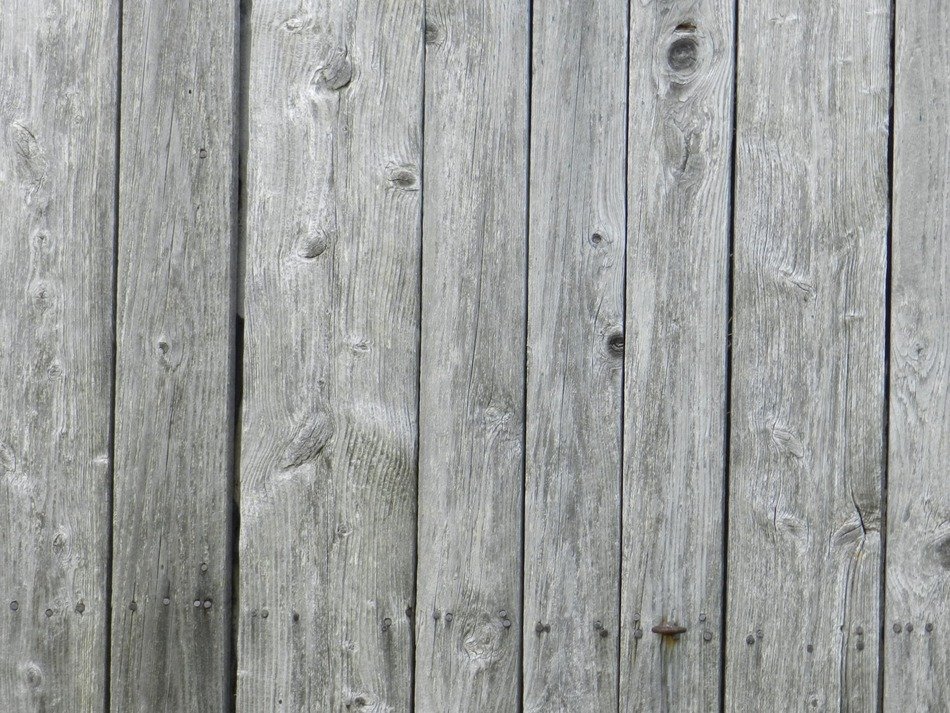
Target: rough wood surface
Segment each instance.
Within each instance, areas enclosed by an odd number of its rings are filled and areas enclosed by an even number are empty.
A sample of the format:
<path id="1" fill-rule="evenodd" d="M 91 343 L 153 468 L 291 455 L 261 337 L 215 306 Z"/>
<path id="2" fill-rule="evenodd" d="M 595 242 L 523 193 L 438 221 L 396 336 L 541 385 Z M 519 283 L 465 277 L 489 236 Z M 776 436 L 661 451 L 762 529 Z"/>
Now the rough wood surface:
<path id="1" fill-rule="evenodd" d="M 533 17 L 533 56 L 528 294 L 524 599 L 524 710 L 533 712 L 617 710 L 619 605 L 621 425 L 624 291 L 625 200 L 626 2 L 599 0 L 592 3 L 545 3 L 535 6 Z"/>
<path id="2" fill-rule="evenodd" d="M 245 362 L 242 449 L 238 701 L 239 711 L 410 711 L 411 702 L 417 441 L 423 41 L 422 1 L 367 3 L 345 0 L 330 3 L 285 1 L 253 4 L 248 25 L 249 55 Z"/>
<path id="3" fill-rule="evenodd" d="M 519 707 L 524 406 L 527 128 L 529 41 L 527 0 L 431 0 L 426 6 L 425 143 L 417 599 L 416 710 L 420 713 L 514 711 Z"/>
<path id="4" fill-rule="evenodd" d="M 723 562 L 722 539 L 724 484 L 726 359 L 734 58 L 734 8 L 731 0 L 667 1 L 650 2 L 632 11 L 630 21 L 629 224 L 627 276 L 622 614 L 620 710 L 627 711 L 711 711 L 719 705 Z M 652 633 L 651 628 L 667 622 L 688 628 L 676 640 Z"/>
<path id="5" fill-rule="evenodd" d="M 112 711 L 217 711 L 229 705 L 231 410 L 233 300 L 234 118 L 235 114 L 236 4 L 202 0 L 171 3 L 124 0 L 123 23 L 118 261 L 113 594 L 111 684 Z"/>
<path id="6" fill-rule="evenodd" d="M 53 1 L 0 0 L 0 263 L 3 273 L 0 295 L 0 710 L 21 713 L 102 711 L 105 701 L 111 420 L 116 78 L 118 23 L 116 2 L 65 4 Z"/>
<path id="7" fill-rule="evenodd" d="M 891 7 L 886 0 L 836 0 L 828 2 L 742 0 L 739 7 L 735 248 L 726 700 L 726 710 L 875 710 L 878 697 L 884 385 L 884 285 L 888 206 L 888 128 Z"/>
<path id="8" fill-rule="evenodd" d="M 950 481 L 946 472 L 950 459 L 950 177 L 950 77 L 945 69 L 950 63 L 950 6 L 940 0 L 916 3 L 898 2 L 896 20 L 895 97 L 890 378 L 890 410 L 887 512 L 884 711 L 950 710 Z"/>

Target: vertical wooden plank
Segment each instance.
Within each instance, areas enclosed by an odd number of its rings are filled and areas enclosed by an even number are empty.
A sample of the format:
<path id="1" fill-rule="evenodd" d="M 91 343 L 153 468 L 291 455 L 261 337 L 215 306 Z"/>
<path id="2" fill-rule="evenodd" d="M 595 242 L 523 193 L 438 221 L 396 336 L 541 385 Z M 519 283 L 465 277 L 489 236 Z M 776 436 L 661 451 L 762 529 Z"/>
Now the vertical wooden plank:
<path id="1" fill-rule="evenodd" d="M 117 711 L 220 711 L 229 705 L 231 401 L 233 307 L 232 300 L 233 157 L 235 98 L 236 3 L 199 0 L 172 3 L 124 0 L 123 29 L 118 262 L 112 666 L 112 710 Z"/>
<path id="2" fill-rule="evenodd" d="M 873 710 L 877 704 L 880 581 L 885 252 L 888 218 L 888 147 L 890 11 L 888 0 L 834 0 L 829 2 L 741 0 L 739 13 L 732 424 L 729 540 L 726 705 L 727 710 Z"/>
<path id="3" fill-rule="evenodd" d="M 630 18 L 630 61 L 626 363 L 621 668 L 620 710 L 711 711 L 719 706 L 723 551 L 723 521 L 727 331 L 734 60 L 734 6 L 732 0 L 634 2 Z M 688 630 L 674 639 L 650 631 L 661 624 L 684 626 Z"/>
<path id="4" fill-rule="evenodd" d="M 513 711 L 519 707 L 524 421 L 527 124 L 528 102 L 529 8 L 524 0 L 431 0 L 426 6 L 425 139 L 417 600 L 416 710 L 423 711 Z"/>
<path id="5" fill-rule="evenodd" d="M 620 545 L 620 495 L 625 217 L 625 139 L 627 10 L 625 1 L 601 0 L 591 3 L 544 3 L 534 6 L 528 296 L 524 599 L 524 711 L 615 711 L 617 705 Z"/>
<path id="6" fill-rule="evenodd" d="M 0 297 L 0 707 L 4 711 L 102 711 L 105 702 L 111 420 L 115 139 L 118 17 L 116 3 L 0 0 L 0 226 L 0 260 L 4 274 Z"/>
<path id="7" fill-rule="evenodd" d="M 890 368 L 891 372 L 885 639 L 884 710 L 950 710 L 950 482 L 946 474 L 950 456 L 950 401 L 947 394 L 950 378 L 950 190 L 950 78 L 945 68 L 950 62 L 950 9 L 945 2 L 933 0 L 919 3 L 898 2 L 896 18 L 894 160 Z"/>
<path id="8" fill-rule="evenodd" d="M 249 18 L 248 198 L 245 303 L 245 383 L 242 437 L 238 710 L 410 711 L 411 694 L 418 377 L 423 6 L 421 1 L 372 3 L 341 0 L 332 3 L 285 1 L 253 4 Z"/>

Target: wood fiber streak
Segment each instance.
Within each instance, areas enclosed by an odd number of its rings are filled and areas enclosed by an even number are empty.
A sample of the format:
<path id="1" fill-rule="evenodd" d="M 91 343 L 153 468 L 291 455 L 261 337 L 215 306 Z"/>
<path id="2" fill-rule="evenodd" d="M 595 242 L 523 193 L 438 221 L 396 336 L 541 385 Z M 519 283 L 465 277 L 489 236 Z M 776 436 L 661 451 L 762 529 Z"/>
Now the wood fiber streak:
<path id="1" fill-rule="evenodd" d="M 718 707 L 721 665 L 726 364 L 734 63 L 734 9 L 732 0 L 660 1 L 631 4 L 628 179 L 627 322 L 625 379 L 623 559 L 620 711 L 710 711 Z M 685 626 L 687 631 L 675 639 L 654 634 L 651 628 L 665 622 Z"/>
<path id="2" fill-rule="evenodd" d="M 888 205 L 888 138 L 891 8 L 887 0 L 835 0 L 828 2 L 741 0 L 739 9 L 732 421 L 729 536 L 726 710 L 874 710 L 878 694 L 884 386 L 884 303 Z"/>
<path id="3" fill-rule="evenodd" d="M 533 53 L 530 204 L 525 520 L 524 711 L 615 711 L 617 702 L 619 608 L 621 411 L 623 344 L 625 205 L 626 2 L 601 0 L 591 3 L 536 3 L 533 19 Z"/>
<path id="4" fill-rule="evenodd" d="M 887 555 L 884 678 L 884 711 L 950 710 L 950 480 L 946 471 L 950 458 L 950 195 L 950 80 L 946 68 L 950 62 L 950 7 L 939 0 L 915 3 L 898 2 L 896 26 L 895 101 L 890 372 L 890 437 L 888 467 Z"/>
<path id="5" fill-rule="evenodd" d="M 415 708 L 418 713 L 516 711 L 520 701 L 521 554 L 524 432 L 526 194 L 529 37 L 529 8 L 527 0 L 433 0 L 426 3 L 425 133 L 419 495 Z"/>
<path id="6" fill-rule="evenodd" d="M 246 31 L 249 57 L 244 385 L 241 448 L 241 513 L 237 709 L 241 711 L 410 711 L 411 704 L 417 445 L 423 38 L 423 2 L 283 1 L 252 3 Z"/>
<path id="7" fill-rule="evenodd" d="M 218 711 L 230 708 L 230 622 L 231 380 L 233 368 L 233 264 L 234 184 L 236 4 L 209 0 L 177 2 L 124 1 L 118 247 L 114 535 L 111 698 L 115 713 L 167 711 Z"/>
<path id="8" fill-rule="evenodd" d="M 118 22 L 116 1 L 64 3 L 55 0 L 0 0 L 0 263 L 3 273 L 0 289 L 0 710 L 21 713 L 101 713 L 105 701 L 111 416 L 116 77 Z"/>

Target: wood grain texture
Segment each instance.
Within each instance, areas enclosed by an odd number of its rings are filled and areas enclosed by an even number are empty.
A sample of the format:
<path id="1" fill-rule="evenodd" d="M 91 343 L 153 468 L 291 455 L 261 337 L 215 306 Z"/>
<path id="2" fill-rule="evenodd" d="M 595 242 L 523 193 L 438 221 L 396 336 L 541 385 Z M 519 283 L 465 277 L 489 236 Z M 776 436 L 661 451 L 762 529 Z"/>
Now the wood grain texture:
<path id="1" fill-rule="evenodd" d="M 950 710 L 950 482 L 946 473 L 950 455 L 950 179 L 950 78 L 944 68 L 950 63 L 950 7 L 938 0 L 919 3 L 898 3 L 896 19 L 894 156 L 890 373 L 890 417 L 888 481 L 884 710 Z"/>
<path id="2" fill-rule="evenodd" d="M 524 418 L 526 217 L 529 9 L 525 0 L 433 0 L 426 5 L 425 140 L 417 599 L 416 712 L 513 711 L 519 707 Z"/>
<path id="3" fill-rule="evenodd" d="M 529 252 L 524 588 L 524 711 L 613 711 L 617 706 L 620 542 L 620 495 L 625 217 L 626 2 L 601 0 L 591 3 L 547 3 L 534 6 Z"/>
<path id="4" fill-rule="evenodd" d="M 118 262 L 113 596 L 111 677 L 112 711 L 218 711 L 229 707 L 230 593 L 231 381 L 233 365 L 233 256 L 235 68 L 237 5 L 201 0 L 167 3 L 124 0 L 123 29 Z"/>
<path id="5" fill-rule="evenodd" d="M 877 706 L 879 645 L 884 384 L 884 282 L 888 208 L 888 149 L 890 4 L 885 0 L 742 2 L 739 7 L 732 432 L 730 488 L 726 710 L 872 710 Z"/>
<path id="6" fill-rule="evenodd" d="M 0 710 L 22 712 L 101 712 L 105 703 L 112 365 L 113 269 L 118 16 L 116 3 L 0 0 L 0 262 L 4 269 L 0 297 Z"/>
<path id="7" fill-rule="evenodd" d="M 249 17 L 248 194 L 245 365 L 241 474 L 240 605 L 237 708 L 241 711 L 410 711 L 411 703 L 418 395 L 421 142 L 424 25 L 421 2 L 285 2 L 254 3 Z"/>
<path id="8" fill-rule="evenodd" d="M 622 614 L 620 711 L 710 711 L 718 707 L 720 672 L 727 326 L 734 58 L 734 8 L 731 0 L 674 1 L 666 0 L 632 5 L 630 21 L 630 90 L 626 348 Z M 651 628 L 664 622 L 685 626 L 688 631 L 674 640 L 652 633 Z"/>

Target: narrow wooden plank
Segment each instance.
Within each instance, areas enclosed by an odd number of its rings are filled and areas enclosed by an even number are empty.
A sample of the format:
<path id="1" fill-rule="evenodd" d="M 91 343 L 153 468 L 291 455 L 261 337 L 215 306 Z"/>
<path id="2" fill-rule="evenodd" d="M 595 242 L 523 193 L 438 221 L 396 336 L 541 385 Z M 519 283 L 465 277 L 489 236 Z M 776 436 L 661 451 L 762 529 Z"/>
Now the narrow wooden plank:
<path id="1" fill-rule="evenodd" d="M 245 368 L 241 470 L 241 505 L 238 709 L 242 711 L 411 710 L 412 635 L 418 382 L 423 2 L 369 3 L 345 0 L 330 3 L 283 1 L 253 4 L 248 21 L 249 115 Z"/>
<path id="2" fill-rule="evenodd" d="M 0 711 L 102 711 L 105 703 L 112 365 L 113 268 L 118 15 L 116 2 L 81 2 L 70 6 L 55 1 L 0 0 L 0 223 L 3 227 L 0 254 L 4 275 L 0 296 Z"/>
<path id="3" fill-rule="evenodd" d="M 833 0 L 829 2 L 741 0 L 739 13 L 732 424 L 729 538 L 726 703 L 727 710 L 872 710 L 877 706 L 881 546 L 881 493 L 883 450 L 884 298 L 888 197 L 888 148 L 890 9 L 888 0 Z"/>
<path id="4" fill-rule="evenodd" d="M 633 6 L 630 19 L 630 62 L 626 365 L 620 710 L 629 711 L 712 711 L 719 706 L 721 658 L 726 365 L 734 59 L 734 6 L 732 0 L 666 1 Z M 688 628 L 676 640 L 651 632 L 652 627 L 666 623 Z"/>
<path id="5" fill-rule="evenodd" d="M 423 711 L 514 711 L 520 706 L 522 545 L 526 267 L 526 195 L 529 38 L 529 3 L 522 0 L 431 0 L 426 6 L 425 137 L 417 598 L 416 710 Z"/>
<path id="6" fill-rule="evenodd" d="M 545 3 L 535 6 L 533 17 L 532 101 L 528 295 L 524 599 L 524 711 L 605 711 L 617 708 L 620 545 L 620 494 L 625 222 L 625 167 L 627 12 L 626 1 L 598 0 L 592 3 Z"/>
<path id="7" fill-rule="evenodd" d="M 233 157 L 235 98 L 236 4 L 197 0 L 185 3 L 124 0 L 123 27 L 118 264 L 112 654 L 112 708 L 115 712 L 170 710 L 187 712 L 221 710 L 229 706 L 231 403 L 233 307 L 232 303 L 234 178 Z"/>
<path id="8" fill-rule="evenodd" d="M 950 456 L 950 330 L 950 80 L 945 68 L 950 62 L 950 9 L 945 2 L 931 0 L 920 3 L 898 2 L 896 20 L 893 212 L 890 371 L 890 436 L 889 440 L 884 695 L 884 710 L 950 710 L 950 481 L 946 475 Z"/>

